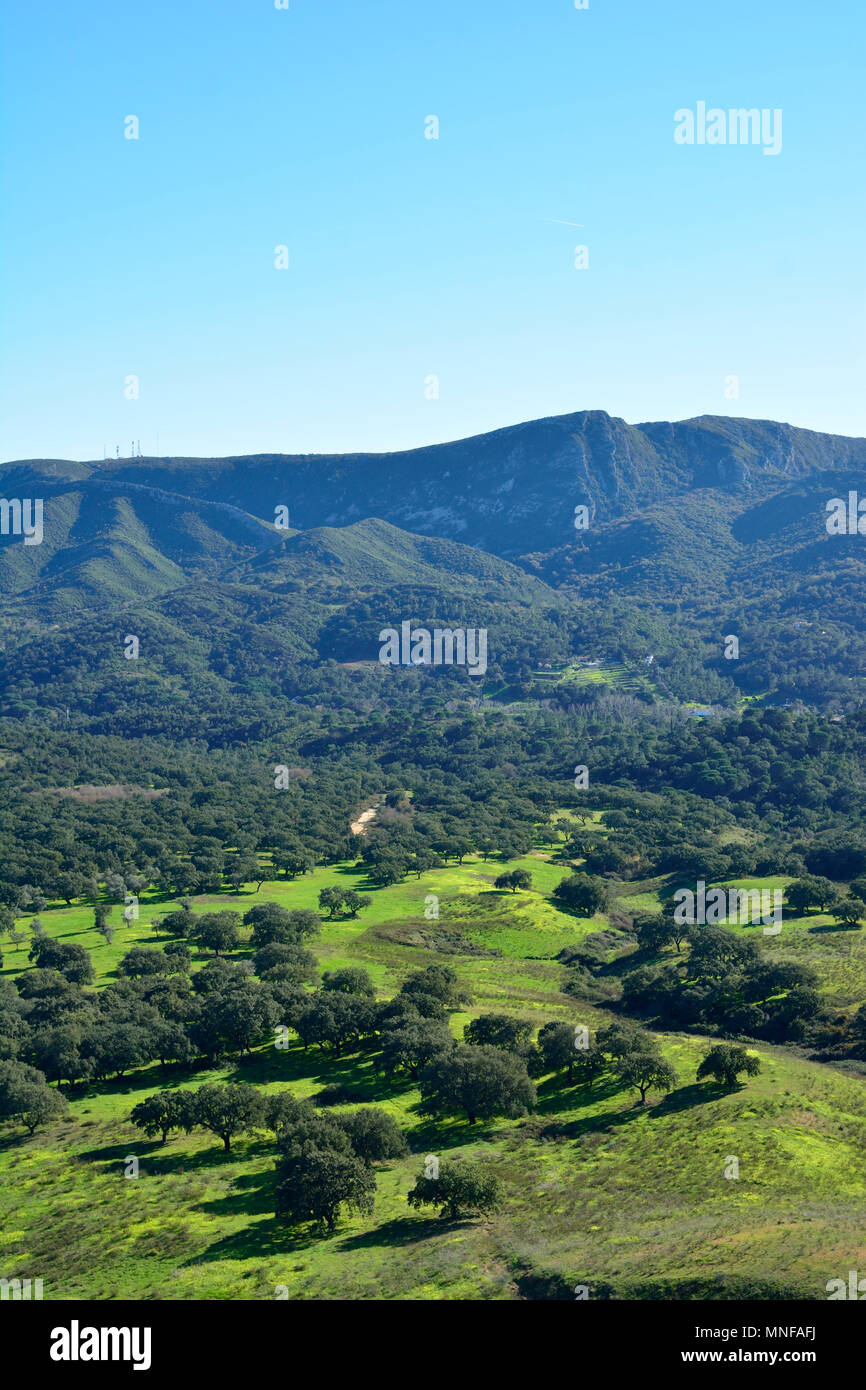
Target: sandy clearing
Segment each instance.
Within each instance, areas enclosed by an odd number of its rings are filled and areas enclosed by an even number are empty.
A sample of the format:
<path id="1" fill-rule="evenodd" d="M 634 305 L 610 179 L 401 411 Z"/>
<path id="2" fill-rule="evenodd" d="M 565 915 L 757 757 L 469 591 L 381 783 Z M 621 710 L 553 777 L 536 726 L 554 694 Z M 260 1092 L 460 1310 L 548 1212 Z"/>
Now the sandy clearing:
<path id="1" fill-rule="evenodd" d="M 351 822 L 350 829 L 353 834 L 360 835 L 364 835 L 366 825 L 374 819 L 376 815 L 377 807 L 374 805 L 361 812 L 357 819 Z"/>

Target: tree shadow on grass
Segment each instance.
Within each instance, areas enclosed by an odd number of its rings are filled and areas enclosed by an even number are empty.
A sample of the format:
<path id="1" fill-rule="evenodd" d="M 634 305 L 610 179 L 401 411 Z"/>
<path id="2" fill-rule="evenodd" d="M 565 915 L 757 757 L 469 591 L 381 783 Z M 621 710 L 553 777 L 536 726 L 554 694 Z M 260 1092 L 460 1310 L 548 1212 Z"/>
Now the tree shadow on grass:
<path id="1" fill-rule="evenodd" d="M 223 1260 L 242 1260 L 272 1256 L 306 1249 L 321 1239 L 320 1235 L 305 1231 L 300 1233 L 282 1225 L 272 1215 L 255 1221 L 242 1229 L 217 1241 L 185 1262 L 184 1269 Z"/>
<path id="2" fill-rule="evenodd" d="M 242 1156 L 237 1151 L 225 1152 L 221 1140 L 215 1137 L 213 1146 L 191 1152 L 187 1148 L 171 1151 L 168 1144 L 164 1149 L 159 1140 L 147 1141 L 132 1140 L 128 1145 L 114 1145 L 82 1152 L 78 1155 L 78 1159 L 104 1168 L 123 1163 L 128 1156 L 138 1157 L 140 1162 L 152 1176 L 187 1173 L 224 1164 L 230 1164 L 249 1154 L 249 1148 L 245 1149 Z"/>
<path id="3" fill-rule="evenodd" d="M 336 868 L 336 876 L 351 879 L 354 890 L 366 893 L 376 893 L 384 891 L 386 885 L 374 881 L 370 878 L 368 866 L 362 862 L 352 864 L 342 865 Z M 358 916 L 344 915 L 322 917 L 323 925 L 347 924 L 363 925 L 360 910 Z"/>
<path id="4" fill-rule="evenodd" d="M 665 1096 L 651 1108 L 650 1114 L 653 1119 L 660 1118 L 683 1111 L 733 1093 L 723 1086 L 709 1086 L 703 1082 L 679 1087 Z"/>
<path id="5" fill-rule="evenodd" d="M 840 932 L 857 932 L 862 930 L 862 923 L 852 924 L 848 925 L 843 923 L 826 923 L 808 927 L 808 934 L 822 934 Z"/>
<path id="6" fill-rule="evenodd" d="M 551 1126 L 549 1132 L 557 1138 L 577 1141 L 587 1135 L 611 1132 L 638 1119 L 641 1115 L 649 1113 L 650 1107 L 643 1107 L 638 1103 L 628 1103 L 625 1109 L 573 1120 L 564 1124 Z"/>
<path id="7" fill-rule="evenodd" d="M 276 1082 L 317 1082 L 321 1087 L 339 1082 L 358 1095 L 358 1104 L 397 1098 L 417 1084 L 408 1075 L 389 1079 L 381 1072 L 375 1073 L 370 1053 L 354 1053 L 339 1058 L 311 1046 L 307 1053 L 297 1046 L 280 1053 L 271 1047 L 235 1060 L 231 1079 L 263 1084 Z"/>
<path id="8" fill-rule="evenodd" d="M 70 1091 L 66 1083 L 60 1093 L 73 1100 L 93 1101 L 101 1097 L 129 1095 L 133 1099 L 137 1092 L 173 1090 L 182 1082 L 200 1077 L 202 1083 L 208 1079 L 206 1070 L 188 1066 L 172 1065 L 166 1069 L 156 1060 L 137 1068 L 128 1075 L 99 1081 L 90 1079 L 83 1083 L 76 1083 Z"/>
<path id="9" fill-rule="evenodd" d="M 676 1089 L 657 1102 L 650 1101 L 643 1106 L 633 1092 L 623 1093 L 628 1103 L 624 1109 L 578 1119 L 556 1128 L 558 1137 L 577 1140 L 587 1134 L 611 1131 L 645 1116 L 652 1120 L 665 1118 L 670 1115 L 701 1105 L 714 1098 L 703 1085 L 693 1084 Z"/>
<path id="10" fill-rule="evenodd" d="M 471 1224 L 468 1220 L 446 1222 L 438 1217 L 415 1217 L 408 1215 L 402 1218 L 394 1218 L 371 1230 L 345 1237 L 339 1244 L 340 1251 L 346 1251 L 385 1246 L 395 1247 L 418 1243 Z"/>
<path id="11" fill-rule="evenodd" d="M 222 1196 L 209 1201 L 197 1204 L 197 1209 L 212 1216 L 258 1216 L 268 1214 L 273 1216 L 275 1204 L 275 1189 L 279 1178 L 275 1169 L 267 1173 L 241 1174 L 234 1179 L 228 1192 Z"/>
<path id="12" fill-rule="evenodd" d="M 227 1259 L 237 1260 L 306 1250 L 340 1233 L 307 1225 L 300 1228 L 282 1225 L 272 1214 L 273 1210 L 276 1173 L 263 1182 L 261 1175 L 247 1175 L 236 1180 L 232 1192 L 225 1197 L 201 1205 L 201 1210 L 216 1216 L 247 1214 L 253 1217 L 262 1216 L 242 1229 L 218 1241 L 186 1262 L 186 1267 Z M 372 1230 L 345 1236 L 337 1247 L 342 1251 L 387 1246 L 395 1247 L 414 1243 L 473 1224 L 470 1220 L 446 1222 L 436 1217 L 415 1217 L 408 1215 L 404 1218 L 395 1218 Z"/>
<path id="13" fill-rule="evenodd" d="M 372 1052 L 357 1052 L 338 1057 L 313 1045 L 306 1051 L 296 1044 L 283 1052 L 268 1044 L 245 1054 L 219 1059 L 209 1066 L 202 1062 L 194 1066 L 171 1064 L 165 1069 L 157 1060 L 138 1068 L 127 1076 L 100 1081 L 90 1081 L 72 1093 L 75 1099 L 91 1099 L 104 1095 L 133 1095 L 142 1090 L 171 1090 L 187 1080 L 202 1085 L 216 1080 L 215 1073 L 226 1073 L 230 1082 L 241 1081 L 261 1085 L 283 1082 L 312 1081 L 324 1086 L 339 1081 L 358 1094 L 358 1104 L 397 1098 L 415 1086 L 416 1082 L 406 1074 L 388 1078 L 382 1072 L 376 1073 L 372 1065 Z"/>
<path id="14" fill-rule="evenodd" d="M 146 908 L 153 907 L 161 908 L 166 905 L 174 905 L 180 911 L 180 896 L 167 888 L 148 890 L 147 900 L 140 900 L 142 905 Z"/>
<path id="15" fill-rule="evenodd" d="M 134 1155 L 140 1159 L 149 1158 L 160 1151 L 161 1146 L 158 1140 L 150 1141 L 142 1141 L 133 1139 L 127 1145 L 119 1144 L 109 1145 L 79 1152 L 75 1157 L 77 1161 L 106 1166 L 116 1163 L 121 1163 L 128 1155 Z"/>
<path id="16" fill-rule="evenodd" d="M 413 1128 L 409 1137 L 412 1154 L 439 1154 L 445 1151 L 481 1142 L 493 1142 L 501 1138 L 501 1132 L 490 1128 L 483 1120 L 471 1126 L 464 1117 L 449 1123 L 433 1118 L 426 1118 L 422 1116 L 419 1124 Z"/>
<path id="17" fill-rule="evenodd" d="M 235 1147 L 241 1136 L 233 1140 L 233 1147 L 228 1153 L 224 1150 L 221 1139 L 214 1135 L 212 1144 L 191 1154 L 185 1149 L 179 1149 L 172 1152 L 159 1145 L 149 1159 L 149 1171 L 155 1175 L 182 1174 L 195 1169 L 255 1161 L 261 1159 L 275 1160 L 278 1152 L 274 1137 L 251 1140 L 245 1136 L 241 1146 Z"/>
<path id="18" fill-rule="evenodd" d="M 569 1085 L 567 1081 L 551 1080 L 543 1083 L 539 1086 L 537 1112 L 542 1115 L 582 1110 L 603 1100 L 610 1099 L 623 1089 L 620 1082 L 610 1077 L 603 1077 L 596 1080 L 591 1087 L 585 1086 Z"/>
<path id="19" fill-rule="evenodd" d="M 0 1152 L 4 1152 L 7 1150 L 14 1149 L 19 1146 L 23 1146 L 24 1140 L 36 1139 L 40 1137 L 39 1131 L 34 1135 L 30 1135 L 22 1124 L 19 1128 L 11 1128 L 7 1131 L 0 1132 Z"/>
<path id="20" fill-rule="evenodd" d="M 357 879 L 366 878 L 367 872 L 367 867 L 363 862 L 357 861 L 350 864 L 345 864 L 337 867 L 336 872 L 338 876 L 348 877 Z M 371 888 L 380 887 L 382 885 L 377 885 L 370 883 Z"/>

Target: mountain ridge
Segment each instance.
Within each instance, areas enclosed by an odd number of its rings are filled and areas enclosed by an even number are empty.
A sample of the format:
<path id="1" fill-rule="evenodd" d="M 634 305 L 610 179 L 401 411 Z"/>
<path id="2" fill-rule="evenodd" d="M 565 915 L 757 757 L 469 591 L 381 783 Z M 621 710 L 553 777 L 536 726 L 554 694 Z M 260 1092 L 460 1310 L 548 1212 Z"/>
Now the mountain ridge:
<path id="1" fill-rule="evenodd" d="M 288 507 L 293 529 L 342 526 L 374 516 L 411 533 L 457 540 L 508 558 L 565 544 L 573 535 L 574 507 L 585 504 L 594 523 L 611 521 L 690 492 L 710 488 L 738 503 L 760 500 L 787 483 L 842 469 L 866 469 L 866 439 L 820 433 L 777 422 L 704 415 L 680 422 L 645 422 L 634 426 L 603 411 L 585 411 L 512 425 L 456 441 L 393 452 L 229 455 L 216 458 L 173 457 L 98 461 L 18 460 L 0 466 L 0 487 L 23 495 L 41 478 L 50 478 L 54 486 L 147 488 L 196 501 L 230 507 L 271 524 L 278 506 Z"/>

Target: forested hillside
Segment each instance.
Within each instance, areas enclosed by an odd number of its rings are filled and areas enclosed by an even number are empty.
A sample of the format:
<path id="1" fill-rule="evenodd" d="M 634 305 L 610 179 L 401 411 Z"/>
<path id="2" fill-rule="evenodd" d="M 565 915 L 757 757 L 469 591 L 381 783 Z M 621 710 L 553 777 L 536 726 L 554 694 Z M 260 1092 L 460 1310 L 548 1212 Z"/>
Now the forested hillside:
<path id="1" fill-rule="evenodd" d="M 827 502 L 855 488 L 866 444 L 769 423 L 712 419 L 634 426 L 592 411 L 402 455 L 11 463 L 1 470 L 4 495 L 43 499 L 42 542 L 3 534 L 0 567 L 4 601 L 0 738 L 0 1147 L 7 1274 L 23 1277 L 36 1256 L 56 1270 L 49 1297 L 302 1297 L 384 1297 L 565 1298 L 585 1283 L 599 1298 L 823 1297 L 827 1281 L 866 1257 L 862 1242 L 866 1053 L 866 729 L 862 535 L 827 530 Z M 484 633 L 484 658 L 473 667 L 459 641 Z M 75 1193 L 75 1210 L 57 1214 L 59 1189 Z M 429 656 L 446 630 L 453 660 Z"/>

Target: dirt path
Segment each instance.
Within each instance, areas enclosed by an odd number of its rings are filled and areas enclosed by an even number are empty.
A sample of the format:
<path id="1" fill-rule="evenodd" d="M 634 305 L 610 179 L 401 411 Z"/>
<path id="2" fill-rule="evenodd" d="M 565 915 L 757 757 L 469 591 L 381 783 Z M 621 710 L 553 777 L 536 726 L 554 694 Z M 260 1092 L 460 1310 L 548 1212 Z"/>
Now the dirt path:
<path id="1" fill-rule="evenodd" d="M 376 817 L 377 807 L 374 805 L 361 812 L 357 819 L 351 823 L 350 827 L 352 834 L 361 835 L 365 834 L 365 827 Z"/>

